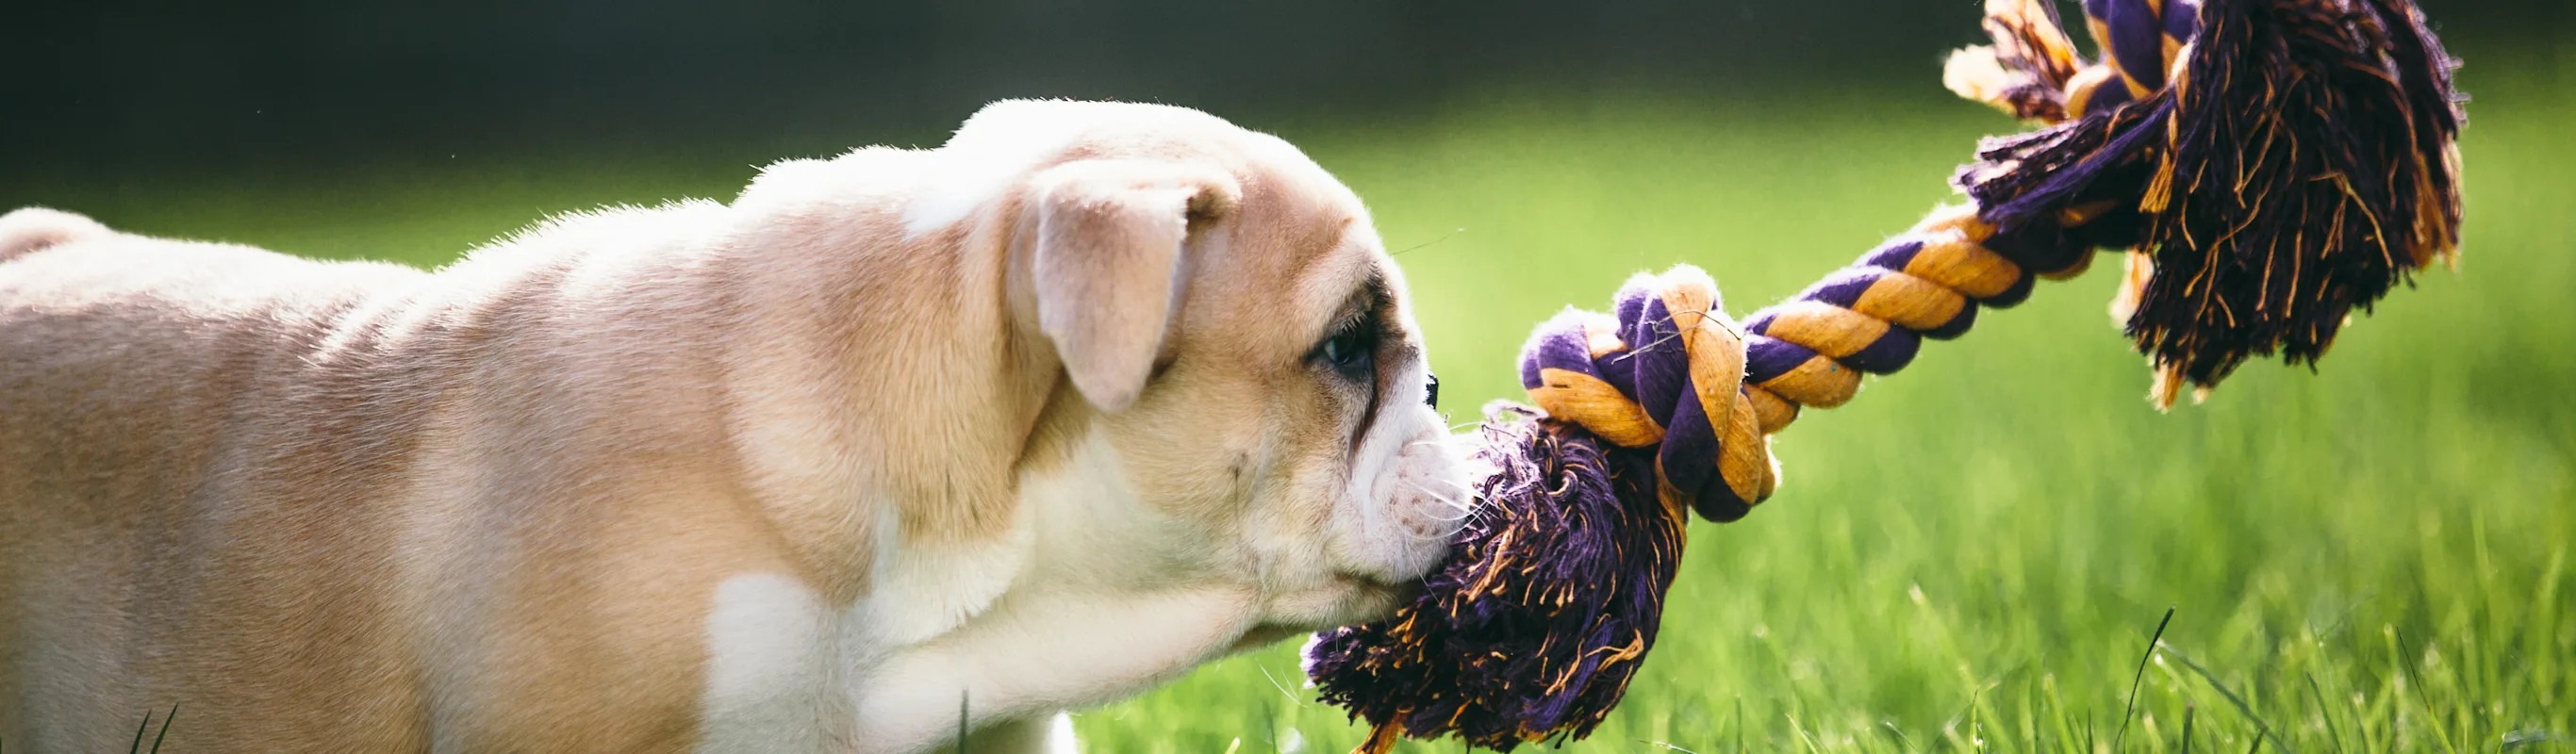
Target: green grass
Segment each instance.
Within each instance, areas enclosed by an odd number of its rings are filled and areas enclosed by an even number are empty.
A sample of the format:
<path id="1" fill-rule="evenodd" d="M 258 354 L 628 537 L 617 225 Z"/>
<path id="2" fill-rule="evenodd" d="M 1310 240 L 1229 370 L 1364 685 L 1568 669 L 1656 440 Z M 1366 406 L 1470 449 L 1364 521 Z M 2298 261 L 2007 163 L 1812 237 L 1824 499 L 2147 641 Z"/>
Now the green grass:
<path id="1" fill-rule="evenodd" d="M 2103 314 L 2116 259 L 2082 280 L 2044 285 L 2028 305 L 1987 315 L 1964 340 L 1930 346 L 1908 371 L 1874 381 L 1850 407 L 1810 413 L 1777 442 L 1788 480 L 1776 498 L 1738 525 L 1697 524 L 1659 644 L 1620 710 L 1576 751 L 2181 750 L 2264 751 L 2566 751 L 2576 730 L 2576 587 L 2568 582 L 2576 496 L 2576 213 L 2576 53 L 2484 58 L 2464 82 L 2479 97 L 2466 143 L 2470 197 L 2466 258 L 2457 273 L 2436 271 L 2350 327 L 2320 373 L 2251 364 L 2204 405 L 2158 415 L 2145 404 L 2146 370 Z M 1363 193 L 1407 272 L 1447 395 L 1461 421 L 1483 400 L 1515 394 L 1510 364 L 1526 329 L 1565 304 L 1598 308 L 1626 274 L 1690 261 L 1713 272 L 1739 315 L 1788 295 L 1949 198 L 1943 180 L 1977 135 L 2012 127 L 1996 115 L 1912 90 L 1737 103 L 1565 91 L 1460 101 L 1408 118 L 1300 122 L 1281 129 Z M 550 211 L 688 195 L 730 196 L 749 169 L 647 156 L 620 161 L 353 170 L 335 177 L 107 184 L 75 177 L 23 181 L 9 199 L 42 199 L 147 232 L 231 238 L 299 252 L 433 261 Z M 1091 750 L 1117 752 L 1342 751 L 1363 733 L 1310 698 L 1290 644 L 1215 664 L 1148 696 L 1076 717 Z M 2140 664 L 2169 607 L 2161 650 Z M 1457 744 L 1406 744 L 1400 751 L 1457 751 Z"/>

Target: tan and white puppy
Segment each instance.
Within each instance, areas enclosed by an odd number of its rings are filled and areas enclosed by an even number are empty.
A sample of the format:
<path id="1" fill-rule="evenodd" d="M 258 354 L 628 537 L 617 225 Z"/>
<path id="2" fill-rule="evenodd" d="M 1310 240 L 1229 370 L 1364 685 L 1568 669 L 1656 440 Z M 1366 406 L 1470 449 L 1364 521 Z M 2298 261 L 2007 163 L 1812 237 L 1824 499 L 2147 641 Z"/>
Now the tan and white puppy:
<path id="1" fill-rule="evenodd" d="M 950 745 L 963 701 L 979 748 L 1023 751 L 1069 744 L 1060 712 L 1128 696 L 1228 653 L 1385 613 L 1443 553 L 1465 497 L 1398 274 L 1355 195 L 1287 143 L 1187 109 L 1133 104 L 1007 101 L 984 109 L 939 150 L 873 149 L 770 166 L 730 205 L 699 201 L 560 217 L 430 274 L 397 265 L 311 262 L 251 248 L 123 235 L 76 215 L 30 208 L 0 218 L 0 743 L 10 751 L 104 751 L 125 743 L 146 713 L 181 706 L 167 743 L 174 751 L 917 751 Z"/>

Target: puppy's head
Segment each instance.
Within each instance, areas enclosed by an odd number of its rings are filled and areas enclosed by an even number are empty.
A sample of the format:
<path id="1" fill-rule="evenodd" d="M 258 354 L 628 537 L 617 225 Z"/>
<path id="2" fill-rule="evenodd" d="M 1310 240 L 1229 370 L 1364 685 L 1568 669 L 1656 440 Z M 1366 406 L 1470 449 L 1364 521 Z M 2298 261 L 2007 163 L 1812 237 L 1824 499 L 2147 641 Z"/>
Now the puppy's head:
<path id="1" fill-rule="evenodd" d="M 1401 277 L 1356 196 L 1292 146 L 1194 111 L 1151 105 L 1008 101 L 972 118 L 944 149 L 972 161 L 980 154 L 1007 164 L 1034 150 L 1044 154 L 1013 177 L 1011 301 L 1053 352 L 1063 379 L 1048 423 L 1081 428 L 1063 444 L 1105 459 L 1094 472 L 1111 476 L 1117 523 L 1096 540 L 1121 562 L 1148 565 L 1139 577 L 1165 583 L 1217 581 L 1251 586 L 1259 624 L 1284 631 L 1361 621 L 1389 611 L 1443 555 L 1468 503 L 1465 475 L 1432 399 L 1436 391 Z"/>

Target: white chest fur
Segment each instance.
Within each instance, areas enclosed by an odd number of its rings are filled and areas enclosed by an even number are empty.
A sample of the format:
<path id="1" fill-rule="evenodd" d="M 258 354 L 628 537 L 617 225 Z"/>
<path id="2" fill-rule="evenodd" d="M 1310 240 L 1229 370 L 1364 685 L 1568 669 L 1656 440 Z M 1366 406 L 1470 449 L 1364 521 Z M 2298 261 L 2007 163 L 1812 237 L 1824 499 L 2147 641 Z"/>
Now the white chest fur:
<path id="1" fill-rule="evenodd" d="M 931 548 L 881 541 L 871 595 L 844 609 L 834 609 L 814 590 L 788 575 L 743 573 L 721 582 L 706 624 L 708 659 L 700 752 L 908 752 L 939 748 L 954 740 L 961 699 L 978 727 L 1117 700 L 1180 674 L 1227 651 L 1257 617 L 1258 599 L 1248 586 L 1153 583 L 1140 578 L 1169 546 L 1155 538 L 1180 534 L 1135 503 L 1104 440 L 1096 435 L 1056 474 L 1022 479 L 1019 517 L 1011 534 L 978 546 Z"/>

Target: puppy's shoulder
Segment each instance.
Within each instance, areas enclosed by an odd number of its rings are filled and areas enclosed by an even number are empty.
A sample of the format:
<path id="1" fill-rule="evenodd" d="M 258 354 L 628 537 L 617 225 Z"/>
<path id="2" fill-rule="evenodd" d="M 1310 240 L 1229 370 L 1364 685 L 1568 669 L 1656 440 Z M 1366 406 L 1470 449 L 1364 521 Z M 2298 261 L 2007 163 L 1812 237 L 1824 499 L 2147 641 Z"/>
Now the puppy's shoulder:
<path id="1" fill-rule="evenodd" d="M 925 181 L 945 171 L 939 152 L 870 145 L 826 159 L 802 158 L 781 160 L 762 167 L 758 175 L 744 189 L 732 205 L 744 211 L 770 216 L 799 214 L 857 204 L 864 205 L 882 204 L 886 198 L 911 194 Z"/>

